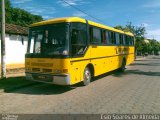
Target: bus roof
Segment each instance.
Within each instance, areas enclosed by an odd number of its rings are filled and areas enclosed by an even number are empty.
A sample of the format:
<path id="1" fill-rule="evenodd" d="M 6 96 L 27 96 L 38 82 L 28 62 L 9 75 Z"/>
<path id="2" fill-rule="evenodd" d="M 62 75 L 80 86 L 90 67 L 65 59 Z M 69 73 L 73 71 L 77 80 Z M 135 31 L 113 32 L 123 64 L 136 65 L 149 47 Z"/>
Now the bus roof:
<path id="1" fill-rule="evenodd" d="M 78 17 L 66 17 L 62 18 L 58 18 L 47 20 L 40 22 L 35 23 L 29 26 L 32 27 L 33 27 L 45 25 L 57 23 L 68 22 L 77 22 L 86 23 L 86 20 L 82 18 Z M 125 32 L 121 30 L 116 29 L 112 27 L 111 27 L 101 24 L 88 20 L 88 24 L 96 27 L 102 28 L 116 32 L 123 33 L 121 34 L 126 34 L 131 36 L 135 36 L 133 34 L 129 32 Z"/>

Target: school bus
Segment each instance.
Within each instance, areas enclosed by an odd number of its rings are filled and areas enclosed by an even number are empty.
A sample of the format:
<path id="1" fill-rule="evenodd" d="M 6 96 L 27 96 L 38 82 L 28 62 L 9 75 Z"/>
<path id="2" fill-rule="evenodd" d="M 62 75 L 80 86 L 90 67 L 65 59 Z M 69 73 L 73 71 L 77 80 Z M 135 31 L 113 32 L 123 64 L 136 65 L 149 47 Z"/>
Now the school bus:
<path id="1" fill-rule="evenodd" d="M 116 69 L 123 71 L 125 70 L 125 66 L 128 65 L 134 61 L 134 55 L 135 50 L 134 45 L 134 36 L 132 33 L 126 32 L 101 24 L 88 20 L 78 17 L 68 17 L 66 18 L 58 18 L 44 21 L 32 24 L 29 28 L 29 38 L 28 43 L 27 52 L 25 56 L 25 67 L 26 79 L 31 80 L 42 82 L 51 83 L 61 85 L 72 85 L 81 82 L 85 85 L 88 85 L 94 77 Z"/>

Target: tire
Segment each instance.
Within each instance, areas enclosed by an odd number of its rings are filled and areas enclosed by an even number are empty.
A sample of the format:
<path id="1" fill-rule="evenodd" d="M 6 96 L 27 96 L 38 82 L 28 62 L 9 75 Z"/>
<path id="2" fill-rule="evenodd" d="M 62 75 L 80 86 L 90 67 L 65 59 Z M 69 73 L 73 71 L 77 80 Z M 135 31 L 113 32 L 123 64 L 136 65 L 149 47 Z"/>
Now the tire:
<path id="1" fill-rule="evenodd" d="M 126 68 L 125 69 L 126 63 L 125 59 L 123 59 L 121 66 L 119 69 L 120 72 L 124 72 Z"/>
<path id="2" fill-rule="evenodd" d="M 87 67 L 86 67 L 84 71 L 84 76 L 83 85 L 85 86 L 89 85 L 89 84 L 91 81 L 92 76 L 91 73 L 90 69 Z"/>

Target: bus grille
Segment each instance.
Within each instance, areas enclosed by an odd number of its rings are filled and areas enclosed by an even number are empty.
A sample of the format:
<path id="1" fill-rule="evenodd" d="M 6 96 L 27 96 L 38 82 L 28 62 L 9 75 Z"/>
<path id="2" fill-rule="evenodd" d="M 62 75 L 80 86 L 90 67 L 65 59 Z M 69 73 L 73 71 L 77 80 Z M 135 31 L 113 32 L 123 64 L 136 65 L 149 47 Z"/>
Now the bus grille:
<path id="1" fill-rule="evenodd" d="M 53 77 L 48 75 L 42 75 L 34 74 L 32 75 L 35 80 L 47 82 L 53 82 Z"/>
<path id="2" fill-rule="evenodd" d="M 51 73 L 52 71 L 52 69 L 43 69 L 42 71 L 46 73 Z"/>
<path id="3" fill-rule="evenodd" d="M 53 67 L 53 63 L 32 63 L 30 64 L 34 67 Z"/>
<path id="4" fill-rule="evenodd" d="M 32 71 L 35 72 L 40 72 L 40 68 L 32 68 Z"/>

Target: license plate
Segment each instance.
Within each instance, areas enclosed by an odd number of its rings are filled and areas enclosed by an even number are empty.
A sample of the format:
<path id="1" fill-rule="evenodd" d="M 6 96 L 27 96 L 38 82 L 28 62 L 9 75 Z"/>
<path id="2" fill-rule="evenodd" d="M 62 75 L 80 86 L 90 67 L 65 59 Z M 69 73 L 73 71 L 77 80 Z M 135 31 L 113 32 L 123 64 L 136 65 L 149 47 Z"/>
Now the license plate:
<path id="1" fill-rule="evenodd" d="M 38 76 L 38 79 L 47 79 L 49 77 L 42 75 L 44 76 L 40 75 L 42 76 Z"/>
<path id="2" fill-rule="evenodd" d="M 36 81 L 37 80 L 48 82 L 53 82 L 53 76 L 47 75 L 33 75 L 33 77 Z"/>
<path id="3" fill-rule="evenodd" d="M 41 75 L 37 77 L 39 78 L 38 79 L 41 81 L 49 82 L 53 82 L 53 80 L 52 76 L 49 76 Z"/>

